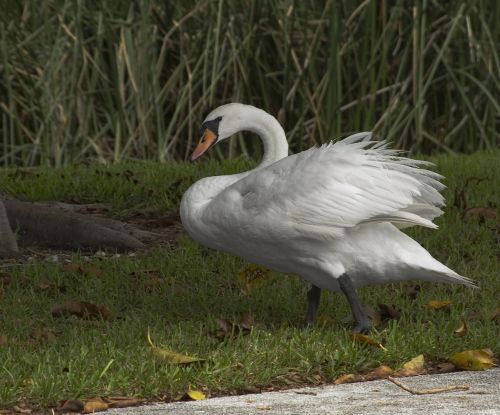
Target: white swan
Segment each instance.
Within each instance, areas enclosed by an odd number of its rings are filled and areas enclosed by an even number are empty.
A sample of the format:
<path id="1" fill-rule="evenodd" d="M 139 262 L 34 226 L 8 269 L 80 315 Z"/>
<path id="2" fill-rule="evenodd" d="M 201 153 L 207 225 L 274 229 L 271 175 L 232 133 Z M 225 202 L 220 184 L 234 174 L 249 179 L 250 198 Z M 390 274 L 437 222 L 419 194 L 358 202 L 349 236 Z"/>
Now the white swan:
<path id="1" fill-rule="evenodd" d="M 440 282 L 459 283 L 475 287 L 472 281 L 459 275 L 432 257 L 422 246 L 398 229 L 415 225 L 436 228 L 431 220 L 440 215 L 444 200 L 439 191 L 444 187 L 439 181 L 443 176 L 418 167 L 426 162 L 399 157 L 397 151 L 388 149 L 386 143 L 371 141 L 371 133 L 359 133 L 337 142 L 288 156 L 288 145 L 284 131 L 276 119 L 264 111 L 248 105 L 232 103 L 217 108 L 208 115 L 202 125 L 204 134 L 192 157 L 194 161 L 213 145 L 242 130 L 251 131 L 259 135 L 264 145 L 263 161 L 253 170 L 238 174 L 204 178 L 192 185 L 183 196 L 180 211 L 183 225 L 192 238 L 209 247 L 229 252 L 249 261 L 281 272 L 298 274 L 313 285 L 308 295 L 307 325 L 313 325 L 319 304 L 321 289 L 341 291 L 346 295 L 357 323 L 356 332 L 369 330 L 370 322 L 359 301 L 355 288 L 367 284 L 416 279 Z"/>

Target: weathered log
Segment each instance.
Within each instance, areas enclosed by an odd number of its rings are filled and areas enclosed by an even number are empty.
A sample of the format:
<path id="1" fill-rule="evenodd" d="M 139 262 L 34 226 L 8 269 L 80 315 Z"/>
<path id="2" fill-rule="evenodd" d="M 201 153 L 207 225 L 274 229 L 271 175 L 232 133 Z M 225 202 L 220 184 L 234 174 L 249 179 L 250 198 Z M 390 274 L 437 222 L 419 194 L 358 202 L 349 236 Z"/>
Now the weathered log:
<path id="1" fill-rule="evenodd" d="M 132 231 L 124 225 L 118 230 L 118 222 L 111 219 L 99 218 L 98 220 L 94 217 L 74 212 L 69 209 L 65 209 L 53 204 L 20 201 L 9 197 L 4 197 L 3 200 L 10 227 L 18 234 L 20 246 L 33 244 L 50 248 L 74 250 L 83 249 L 113 249 L 119 251 L 137 250 L 146 246 L 136 237 L 131 235 Z M 138 231 L 138 235 L 145 231 Z"/>
<path id="2" fill-rule="evenodd" d="M 2 198 L 0 196 L 0 257 L 9 257 L 14 255 L 18 252 L 18 248 L 16 239 L 10 227 L 6 211 L 3 202 Z"/>

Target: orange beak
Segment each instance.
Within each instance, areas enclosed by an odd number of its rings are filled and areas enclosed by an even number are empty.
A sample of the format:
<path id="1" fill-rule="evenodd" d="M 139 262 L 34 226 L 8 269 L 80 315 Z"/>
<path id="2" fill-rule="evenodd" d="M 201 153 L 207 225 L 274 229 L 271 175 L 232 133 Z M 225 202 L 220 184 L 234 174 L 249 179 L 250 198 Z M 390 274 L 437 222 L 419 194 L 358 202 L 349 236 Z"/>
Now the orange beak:
<path id="1" fill-rule="evenodd" d="M 191 160 L 194 161 L 202 155 L 216 142 L 217 136 L 214 132 L 207 128 L 206 128 L 197 146 L 191 156 Z"/>

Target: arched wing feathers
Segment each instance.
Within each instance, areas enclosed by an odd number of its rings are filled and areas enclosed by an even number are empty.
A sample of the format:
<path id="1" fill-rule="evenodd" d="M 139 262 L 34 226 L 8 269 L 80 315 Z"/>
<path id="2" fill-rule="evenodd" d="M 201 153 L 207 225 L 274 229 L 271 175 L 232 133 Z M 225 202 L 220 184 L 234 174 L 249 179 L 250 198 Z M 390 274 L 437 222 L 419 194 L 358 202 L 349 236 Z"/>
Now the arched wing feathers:
<path id="1" fill-rule="evenodd" d="M 324 145 L 285 158 L 252 173 L 232 185 L 226 190 L 237 191 L 241 196 L 241 213 L 252 215 L 257 219 L 263 217 L 280 219 L 300 229 L 307 228 L 308 232 L 314 231 L 325 236 L 342 234 L 345 229 L 369 222 L 391 222 L 400 227 L 418 225 L 435 228 L 431 220 L 440 215 L 444 200 L 439 191 L 445 187 L 438 181 L 443 177 L 436 173 L 419 167 L 430 163 L 399 157 L 399 151 L 388 149 L 386 142 L 371 141 L 372 133 L 359 133 L 337 142 Z"/>

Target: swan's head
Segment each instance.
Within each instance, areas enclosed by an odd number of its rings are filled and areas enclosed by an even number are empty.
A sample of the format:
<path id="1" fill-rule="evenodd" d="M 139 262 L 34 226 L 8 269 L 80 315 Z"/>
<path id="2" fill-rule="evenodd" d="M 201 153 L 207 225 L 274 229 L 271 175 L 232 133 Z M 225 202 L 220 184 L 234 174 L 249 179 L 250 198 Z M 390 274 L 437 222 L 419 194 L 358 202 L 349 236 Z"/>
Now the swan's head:
<path id="1" fill-rule="evenodd" d="M 197 159 L 215 144 L 229 137 L 243 129 L 242 123 L 245 115 L 254 108 L 247 105 L 235 103 L 230 103 L 219 107 L 212 111 L 205 119 L 202 124 L 201 129 L 202 136 L 191 157 L 191 161 Z"/>

